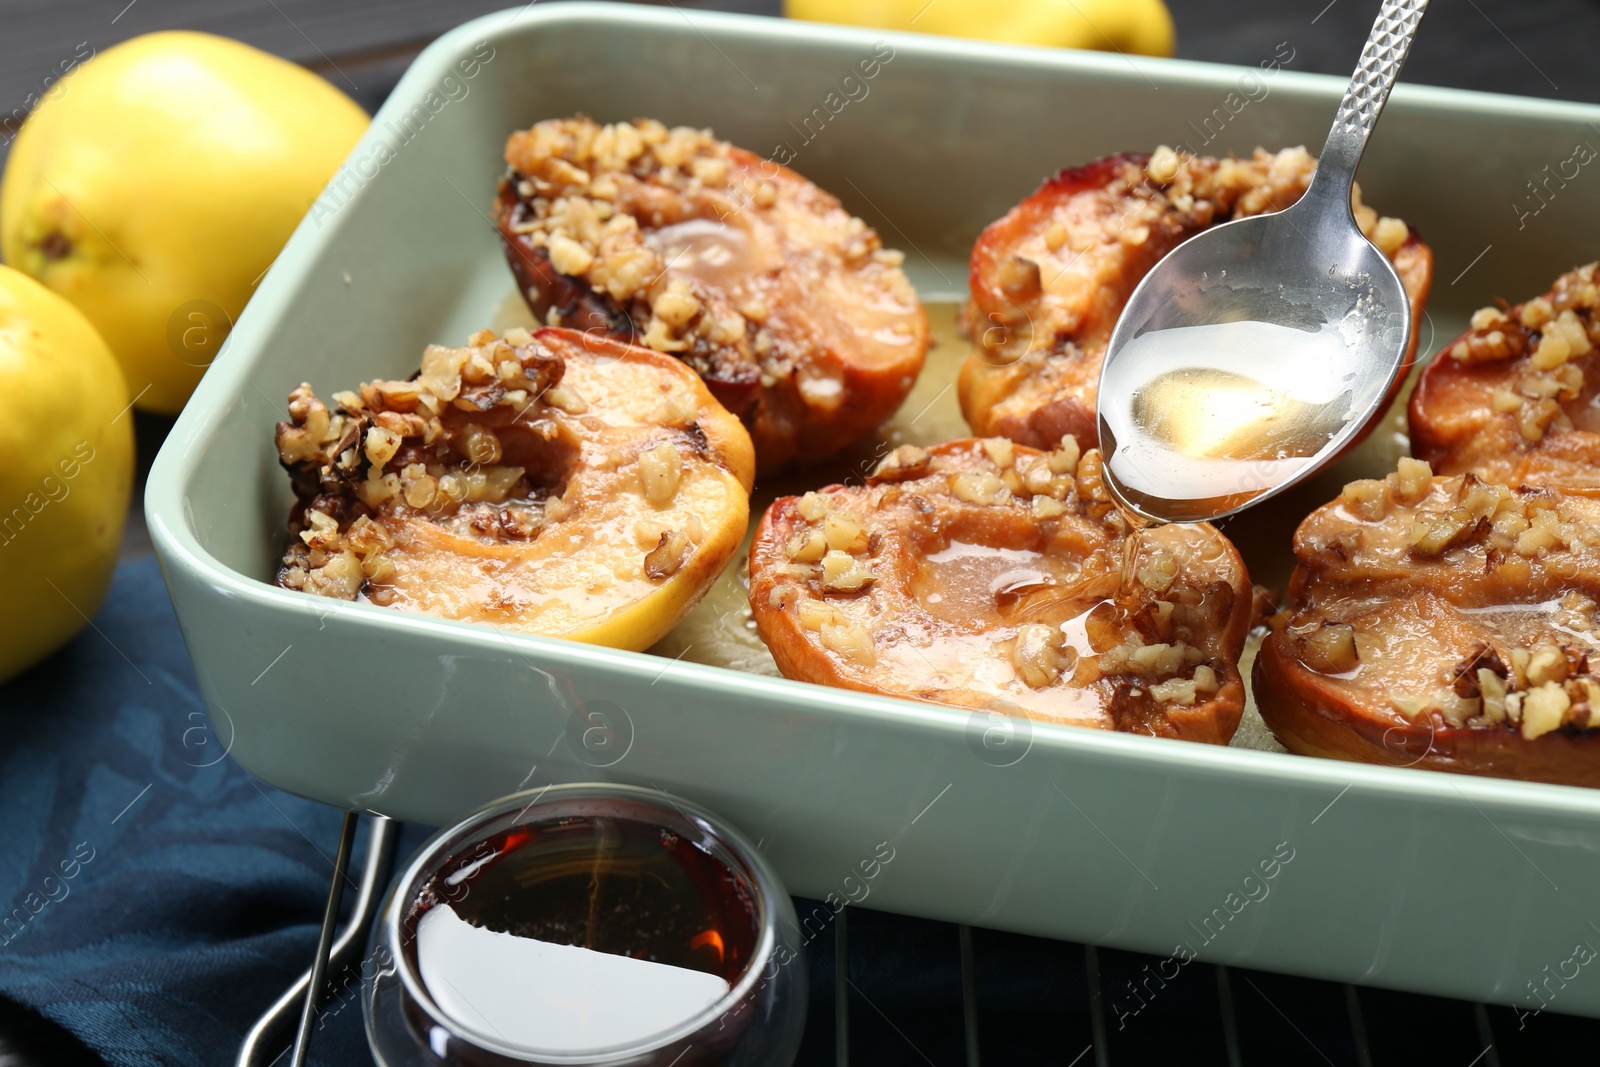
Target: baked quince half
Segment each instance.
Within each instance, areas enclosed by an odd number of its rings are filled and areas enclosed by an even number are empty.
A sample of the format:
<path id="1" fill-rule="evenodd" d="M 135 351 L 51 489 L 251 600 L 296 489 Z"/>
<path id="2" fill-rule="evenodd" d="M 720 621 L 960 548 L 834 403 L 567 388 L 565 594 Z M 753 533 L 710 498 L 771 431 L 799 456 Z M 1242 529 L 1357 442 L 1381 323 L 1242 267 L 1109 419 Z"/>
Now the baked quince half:
<path id="1" fill-rule="evenodd" d="M 1550 488 L 1509 488 L 1471 475 L 1435 476 L 1421 460 L 1404 459 L 1387 479 L 1352 482 L 1338 499 L 1312 513 L 1297 529 L 1286 625 L 1266 637 L 1254 667 L 1254 697 L 1267 724 L 1288 750 L 1302 754 L 1554 783 L 1600 786 L 1600 634 L 1596 616 L 1600 579 L 1600 500 L 1567 495 Z"/>
<path id="2" fill-rule="evenodd" d="M 1086 441 L 1098 440 L 1095 410 L 1100 370 L 1112 330 L 1132 291 L 1155 264 L 1180 243 L 1214 224 L 1287 208 L 1305 192 L 1317 162 L 1303 147 L 1271 153 L 1258 148 L 1250 159 L 1222 159 L 1178 153 L 1163 146 L 1152 155 L 1120 154 L 1063 170 L 982 233 L 972 250 L 965 327 L 975 349 L 960 371 L 958 393 L 963 413 L 975 434 L 1005 436 L 1025 445 L 1048 448 L 1065 433 Z M 1405 366 L 1414 358 L 1419 321 L 1432 279 L 1432 253 L 1409 226 L 1363 205 L 1357 189 L 1353 206 L 1361 229 L 1394 264 L 1412 305 L 1413 328 Z"/>
<path id="3" fill-rule="evenodd" d="M 1548 293 L 1512 307 L 1486 307 L 1474 313 L 1469 329 L 1447 346 L 1424 368 L 1408 407 L 1412 451 L 1444 475 L 1471 472 L 1487 480 L 1513 485 L 1544 484 L 1587 495 L 1600 495 L 1600 414 L 1594 399 L 1600 392 L 1600 284 L 1594 262 L 1559 276 Z"/>
<path id="4" fill-rule="evenodd" d="M 419 373 L 404 381 L 373 381 L 334 396 L 332 410 L 304 383 L 289 396 L 290 421 L 278 423 L 274 441 L 296 492 L 289 525 L 293 539 L 276 578 L 284 588 L 637 651 L 657 641 L 699 600 L 739 547 L 747 526 L 754 453 L 747 433 L 682 363 L 658 353 L 560 329 L 511 330 L 500 336 L 480 330 L 462 347 L 428 346 Z"/>
<path id="5" fill-rule="evenodd" d="M 1225 744 L 1236 730 L 1245 698 L 1237 663 L 1251 621 L 1251 585 L 1234 545 L 1208 524 L 1174 525 L 1144 531 L 1135 543 L 1103 486 L 1099 451 L 1082 453 L 1070 436 L 1047 453 L 997 438 L 956 440 L 926 448 L 903 446 L 887 456 L 863 485 L 838 485 L 774 502 L 757 526 L 749 562 L 753 619 L 784 676 L 822 684 L 1089 727 Z"/>
<path id="6" fill-rule="evenodd" d="M 602 126 L 580 117 L 545 121 L 510 136 L 504 153 L 510 170 L 500 184 L 494 215 L 522 295 L 540 322 L 606 335 L 676 356 L 701 375 L 714 395 L 750 427 L 761 469 L 830 455 L 869 433 L 899 407 L 920 372 L 929 343 L 927 318 L 900 265 L 903 253 L 883 248 L 877 234 L 830 195 L 796 173 L 698 130 L 646 120 Z"/>

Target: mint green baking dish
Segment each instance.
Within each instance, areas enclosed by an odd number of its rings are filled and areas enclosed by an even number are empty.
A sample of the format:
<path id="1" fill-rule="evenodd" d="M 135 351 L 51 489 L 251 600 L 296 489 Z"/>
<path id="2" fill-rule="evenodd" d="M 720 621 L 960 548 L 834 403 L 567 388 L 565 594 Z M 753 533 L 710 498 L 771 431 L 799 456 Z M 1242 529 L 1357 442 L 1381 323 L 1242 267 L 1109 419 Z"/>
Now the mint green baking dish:
<path id="1" fill-rule="evenodd" d="M 240 764 L 283 789 L 341 806 L 440 825 L 499 795 L 542 784 L 597 779 L 649 784 L 686 795 L 733 819 L 802 895 L 1172 956 L 1600 1016 L 1600 967 L 1565 976 L 1576 943 L 1600 944 L 1593 895 L 1600 882 L 1600 792 L 1226 749 L 1038 724 L 994 724 L 958 711 L 313 598 L 271 586 L 290 494 L 270 441 L 288 390 L 307 379 L 324 392 L 414 369 L 424 343 L 457 339 L 489 321 L 512 286 L 486 212 L 508 130 L 581 110 L 606 121 L 643 114 L 701 127 L 792 165 L 841 197 L 907 254 L 912 277 L 927 297 L 961 296 L 968 248 L 978 232 L 1058 166 L 1167 142 L 1213 153 L 1321 141 L 1342 83 L 1295 72 L 1291 43 L 1250 69 L 1014 48 L 753 19 L 567 3 L 481 18 L 441 38 L 421 55 L 271 270 L 171 434 L 148 483 L 147 517 L 206 701 Z M 1580 143 L 1600 142 L 1600 108 L 1400 86 L 1360 174 L 1367 200 L 1418 225 L 1438 254 L 1435 296 L 1422 327 L 1426 352 L 1449 338 L 1476 305 L 1539 293 L 1557 272 L 1593 257 L 1600 206 L 1588 172 L 1547 184 Z M 1228 531 L 1279 572 L 1294 514 L 1332 496 L 1335 474 L 1269 511 L 1246 514 Z"/>

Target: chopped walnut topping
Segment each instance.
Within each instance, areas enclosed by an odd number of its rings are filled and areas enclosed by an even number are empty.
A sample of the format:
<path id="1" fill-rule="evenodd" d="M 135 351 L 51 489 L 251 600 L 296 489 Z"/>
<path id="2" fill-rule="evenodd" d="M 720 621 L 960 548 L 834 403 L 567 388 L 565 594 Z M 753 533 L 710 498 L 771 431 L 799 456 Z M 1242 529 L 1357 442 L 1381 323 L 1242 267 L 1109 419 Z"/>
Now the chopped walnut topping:
<path id="1" fill-rule="evenodd" d="M 810 522 L 819 522 L 825 517 L 828 507 L 826 499 L 820 494 L 813 492 L 808 492 L 799 499 L 797 509 L 801 516 Z"/>
<path id="2" fill-rule="evenodd" d="M 848 678 L 847 685 L 942 700 L 940 693 L 960 690 L 959 703 L 981 704 L 985 693 L 1036 710 L 1059 704 L 1070 721 L 1100 703 L 1107 728 L 1210 738 L 1212 703 L 1219 692 L 1236 701 L 1236 670 L 1221 630 L 1242 638 L 1248 599 L 1228 577 L 1232 550 L 1208 527 L 1173 527 L 1149 534 L 1124 581 L 1129 531 L 1112 505 L 1099 497 L 1099 452 L 1080 452 L 1069 436 L 1054 453 L 983 439 L 954 441 L 914 452 L 902 451 L 881 466 L 894 476 L 855 486 L 836 486 L 774 503 L 758 532 L 751 554 L 751 598 L 755 620 L 786 675 L 811 678 L 818 646 L 832 653 L 823 680 Z M 1207 708 L 1188 725 L 1168 720 L 1180 708 Z M 792 654 L 810 666 L 797 673 L 786 647 L 797 640 L 808 647 Z M 858 675 L 839 664 L 841 655 L 852 665 L 871 664 L 875 671 Z"/>
<path id="3" fill-rule="evenodd" d="M 1548 681 L 1527 690 L 1521 702 L 1521 731 L 1524 738 L 1531 740 L 1561 727 L 1563 716 L 1571 705 L 1571 701 L 1563 687 L 1555 681 Z"/>
<path id="4" fill-rule="evenodd" d="M 415 381 L 372 381 L 356 392 L 341 392 L 338 411 L 330 412 L 305 383 L 289 394 L 289 421 L 278 424 L 274 435 L 281 463 L 290 471 L 297 496 L 307 507 L 290 525 L 303 541 L 289 550 L 278 579 L 289 587 L 352 599 L 387 573 L 373 557 L 388 547 L 369 537 L 364 549 L 347 559 L 340 547 L 373 514 L 394 509 L 419 511 L 463 534 L 485 540 L 526 540 L 536 535 L 541 524 L 537 513 L 515 502 L 528 492 L 523 467 L 502 464 L 503 450 L 493 429 L 454 413 L 511 409 L 503 383 L 511 382 L 543 394 L 560 380 L 564 363 L 522 330 L 519 345 L 512 345 L 488 331 L 478 331 L 461 347 L 428 345 Z M 539 406 L 525 404 L 515 412 L 536 419 Z"/>
<path id="5" fill-rule="evenodd" d="M 1059 629 L 1042 623 L 1030 623 L 1019 628 L 1013 647 L 1012 658 L 1015 668 L 1025 684 L 1036 689 L 1051 685 L 1061 675 L 1063 666 L 1063 635 Z"/>
<path id="6" fill-rule="evenodd" d="M 1504 721 L 1507 716 L 1507 691 L 1504 677 L 1488 668 L 1478 668 L 1476 674 L 1484 719 L 1491 723 Z"/>
<path id="7" fill-rule="evenodd" d="M 1507 387 L 1494 390 L 1491 400 L 1494 412 L 1513 417 L 1522 440 L 1531 443 L 1542 441 L 1553 425 L 1564 431 L 1572 427 L 1560 404 L 1576 399 L 1583 389 L 1584 372 L 1572 362 L 1592 355 L 1600 338 L 1600 283 L 1596 277 L 1597 265 L 1592 263 L 1558 277 L 1550 293 L 1511 308 L 1485 307 L 1473 314 L 1469 331 L 1448 348 L 1449 357 L 1461 363 L 1478 364 L 1516 360 L 1526 356 L 1526 360 Z"/>
<path id="8" fill-rule="evenodd" d="M 369 462 L 378 467 L 385 466 L 398 450 L 402 441 L 402 435 L 380 426 L 371 429 L 367 432 L 364 451 Z"/>
<path id="9" fill-rule="evenodd" d="M 1137 573 L 1137 579 L 1146 588 L 1158 593 L 1166 591 L 1172 585 L 1178 570 L 1176 561 L 1166 553 L 1156 552 L 1148 557 Z"/>
<path id="10" fill-rule="evenodd" d="M 1066 513 L 1066 505 L 1060 501 L 1047 496 L 1037 495 L 1032 498 L 1030 509 L 1034 518 L 1040 521 L 1045 521 L 1058 518 Z"/>
<path id="11" fill-rule="evenodd" d="M 595 259 L 593 252 L 578 241 L 567 235 L 558 233 L 549 238 L 548 249 L 552 265 L 559 272 L 569 275 L 581 275 L 590 268 Z"/>
<path id="12" fill-rule="evenodd" d="M 824 520 L 824 538 L 829 549 L 852 553 L 861 552 L 868 547 L 869 537 L 864 518 L 859 512 L 837 508 L 830 511 Z"/>
<path id="13" fill-rule="evenodd" d="M 474 424 L 469 424 L 461 434 L 462 449 L 467 459 L 473 463 L 483 465 L 491 465 L 499 463 L 503 453 L 499 440 L 492 429 Z M 369 445 L 369 455 L 375 463 L 380 462 L 372 455 Z"/>
<path id="14" fill-rule="evenodd" d="M 1233 218 L 1286 207 L 1303 193 L 1315 168 L 1315 159 L 1302 147 L 1281 150 L 1275 154 L 1258 148 L 1249 159 L 1214 159 L 1177 152 L 1176 166 L 1158 151 L 1157 158 L 1161 170 L 1172 169 L 1171 176 L 1151 175 L 1158 181 L 1169 204 L 1180 212 L 1193 212 L 1208 209 L 1224 216 L 1231 206 Z"/>
<path id="15" fill-rule="evenodd" d="M 1543 645 L 1531 650 L 1527 663 L 1522 672 L 1529 686 L 1540 686 L 1550 682 L 1559 683 L 1565 681 L 1568 673 L 1568 664 L 1566 655 L 1563 649 L 1554 645 Z"/>
<path id="16" fill-rule="evenodd" d="M 511 330 L 503 336 L 479 329 L 461 346 L 429 345 L 412 380 L 370 382 L 340 395 L 333 412 L 304 384 L 289 397 L 289 420 L 276 426 L 275 439 L 294 492 L 289 544 L 276 579 L 286 588 L 529 632 L 636 648 L 646 648 L 679 621 L 736 551 L 746 526 L 753 459 L 749 435 L 681 364 L 623 344 L 566 330 Z M 677 392 L 690 398 L 688 419 L 670 423 L 650 418 L 657 396 Z M 675 592 L 654 591 L 652 584 L 669 583 Z"/>
<path id="17" fill-rule="evenodd" d="M 1507 487 L 1486 483 L 1468 474 L 1460 484 L 1458 494 L 1443 508 L 1433 506 L 1415 511 L 1407 542 L 1418 555 L 1438 555 L 1482 530 L 1490 522 L 1503 523 L 1508 515 L 1519 515 L 1518 505 Z M 1411 507 L 1429 499 L 1436 481 L 1427 462 L 1402 457 L 1397 471 L 1382 479 L 1362 479 L 1346 484 L 1336 504 L 1352 517 L 1374 524 L 1384 521 L 1394 509 Z"/>
<path id="18" fill-rule="evenodd" d="M 827 540 L 822 529 L 810 528 L 797 531 L 789 540 L 787 546 L 788 558 L 801 563 L 814 563 L 820 561 L 829 548 Z"/>
<path id="19" fill-rule="evenodd" d="M 658 505 L 666 504 L 672 500 L 678 491 L 682 469 L 682 459 L 676 447 L 670 442 L 665 442 L 641 453 L 638 462 L 638 466 L 641 489 L 646 499 Z"/>
<path id="20" fill-rule="evenodd" d="M 1220 687 L 1220 682 L 1214 669 L 1205 663 L 1195 666 L 1191 678 L 1174 677 L 1150 686 L 1151 697 L 1159 703 L 1172 703 L 1180 705 L 1193 705 L 1216 693 Z"/>
<path id="21" fill-rule="evenodd" d="M 891 413 L 910 387 L 926 349 L 926 325 L 896 254 L 882 248 L 879 235 L 830 197 L 790 172 L 764 173 L 753 157 L 705 131 L 647 120 L 601 125 L 581 117 L 547 120 L 511 135 L 504 150 L 509 169 L 496 202 L 496 222 L 530 309 L 548 325 L 594 330 L 677 357 L 697 372 L 729 410 L 753 426 L 763 466 L 843 447 Z M 853 373 L 850 404 L 843 404 L 838 365 Z M 813 324 L 823 318 L 846 327 L 838 334 L 818 333 Z M 699 228 L 691 245 L 675 245 L 684 226 Z M 826 306 L 827 314 L 811 315 L 810 301 Z M 697 250 L 702 239 L 716 247 Z"/>
<path id="22" fill-rule="evenodd" d="M 1192 705 L 1198 701 L 1198 687 L 1193 679 L 1172 678 L 1150 686 L 1151 696 L 1159 703 L 1173 703 L 1181 705 Z"/>
<path id="23" fill-rule="evenodd" d="M 673 530 L 663 531 L 657 546 L 644 557 L 644 572 L 651 580 L 662 581 L 677 573 L 692 552 L 692 544 L 687 534 Z"/>
<path id="24" fill-rule="evenodd" d="M 1432 470 L 1426 462 L 1403 456 L 1399 461 L 1391 491 L 1392 498 L 1402 504 L 1413 504 L 1424 498 L 1432 488 Z"/>
<path id="25" fill-rule="evenodd" d="M 825 624 L 820 628 L 820 639 L 824 647 L 863 666 L 873 666 L 876 661 L 874 641 L 870 633 L 859 625 L 846 623 L 841 625 Z"/>
<path id="26" fill-rule="evenodd" d="M 1093 440 L 1098 386 L 1105 347 L 1123 301 L 1153 264 L 1182 241 L 1211 226 L 1292 206 L 1308 189 L 1318 161 L 1303 147 L 1259 149 L 1240 159 L 1201 156 L 1162 145 L 1146 158 L 1133 154 L 1109 156 L 1062 170 L 985 230 L 972 251 L 971 298 L 964 313 L 964 327 L 976 350 L 963 369 L 959 385 L 962 410 L 976 435 L 1000 435 L 1029 446 L 1047 449 L 1065 431 Z M 1359 189 L 1354 189 L 1351 207 L 1360 229 L 1396 265 L 1418 321 L 1431 274 L 1431 255 L 1404 221 L 1381 216 L 1361 202 Z"/>
<path id="27" fill-rule="evenodd" d="M 950 490 L 957 499 L 970 503 L 984 505 L 1001 505 L 1010 502 L 1012 494 L 997 475 L 989 471 L 969 472 L 964 471 L 951 476 Z"/>
<path id="28" fill-rule="evenodd" d="M 1450 479 L 1431 477 L 1427 463 L 1402 458 L 1400 470 L 1383 480 L 1362 480 L 1346 484 L 1337 503 L 1344 512 L 1368 523 L 1383 524 L 1394 514 L 1403 512 L 1409 515 L 1405 544 L 1415 557 L 1437 557 L 1464 546 L 1487 545 L 1499 560 L 1511 554 L 1533 559 L 1583 542 L 1580 526 L 1554 499 L 1535 490 L 1514 490 L 1466 474 Z"/>
<path id="29" fill-rule="evenodd" d="M 871 475 L 871 480 L 879 482 L 897 482 L 921 477 L 928 472 L 931 457 L 925 448 L 912 445 L 905 445 L 897 448 L 883 459 Z"/>
<path id="30" fill-rule="evenodd" d="M 1012 466 L 1014 459 L 1014 447 L 1012 442 L 1004 438 L 986 438 L 981 441 L 981 446 L 989 460 L 998 468 L 1007 468 Z"/>
<path id="31" fill-rule="evenodd" d="M 1037 299 L 1042 293 L 1042 280 L 1039 265 L 1035 262 L 1021 257 L 1013 256 L 1001 266 L 999 283 L 1002 291 L 1014 301 L 1025 304 Z"/>
<path id="32" fill-rule="evenodd" d="M 807 598 L 797 601 L 797 615 L 802 626 L 808 630 L 820 632 L 824 626 L 845 626 L 848 621 L 845 615 L 834 605 L 826 601 Z"/>
<path id="33" fill-rule="evenodd" d="M 1058 445 L 1049 455 L 1047 461 L 1049 471 L 1054 474 L 1068 474 L 1076 472 L 1080 462 L 1081 454 L 1080 448 L 1075 438 L 1071 435 L 1064 435 Z"/>
<path id="34" fill-rule="evenodd" d="M 1384 255 L 1392 259 L 1409 238 L 1411 229 L 1401 220 L 1389 217 L 1380 217 L 1369 235 L 1372 241 Z"/>
<path id="35" fill-rule="evenodd" d="M 1152 154 L 1146 166 L 1146 173 L 1152 181 L 1162 184 L 1171 183 L 1177 174 L 1181 164 L 1179 154 L 1168 146 L 1162 144 Z"/>
<path id="36" fill-rule="evenodd" d="M 1389 701 L 1390 706 L 1408 719 L 1416 719 L 1422 717 L 1429 709 L 1429 701 L 1425 698 L 1410 694 L 1395 694 L 1390 696 Z"/>
<path id="37" fill-rule="evenodd" d="M 524 467 L 504 463 L 505 449 L 494 424 L 473 417 L 501 408 L 504 418 L 545 435 L 555 432 L 548 411 L 585 411 L 573 390 L 560 386 L 564 361 L 520 328 L 503 338 L 478 330 L 464 347 L 428 345 L 415 381 L 369 381 L 357 392 L 342 393 L 339 409 L 332 413 L 304 383 L 289 395 L 290 421 L 278 424 L 275 437 L 281 462 L 291 472 L 297 496 L 308 504 L 290 528 L 301 537 L 285 558 L 279 582 L 291 587 L 350 599 L 381 583 L 388 571 L 375 559 L 389 546 L 370 534 L 382 528 L 367 517 L 381 513 L 420 514 L 459 534 L 487 542 L 532 540 L 548 522 L 567 518 L 571 505 L 528 484 Z M 682 465 L 673 443 L 666 442 L 640 456 L 642 487 L 655 500 L 671 500 Z M 363 529 L 369 533 L 350 560 L 341 551 Z M 507 383 L 519 386 L 520 400 L 506 392 Z"/>
<path id="38" fill-rule="evenodd" d="M 1316 707 L 1327 708 L 1331 692 L 1351 692 L 1350 700 L 1376 703 L 1425 729 L 1430 721 L 1452 727 L 1516 729 L 1526 741 L 1560 728 L 1588 728 L 1600 698 L 1600 677 L 1591 672 L 1590 656 L 1600 650 L 1594 601 L 1584 591 L 1600 563 L 1600 539 L 1589 535 L 1600 517 L 1592 501 L 1547 488 L 1514 489 L 1472 476 L 1430 477 L 1426 463 L 1402 461 L 1402 469 L 1384 479 L 1350 483 L 1335 503 L 1310 515 L 1296 534 L 1297 571 L 1289 623 L 1263 645 L 1267 663 L 1278 664 L 1285 648 L 1302 667 L 1327 677 L 1314 684 L 1350 688 L 1319 690 Z M 1431 673 L 1428 646 L 1456 647 L 1470 637 L 1470 651 L 1438 674 Z M 1269 724 L 1282 709 L 1266 708 Z M 1276 679 L 1266 689 L 1283 697 Z M 1424 647 L 1411 647 L 1425 633 Z M 1441 677 L 1448 685 L 1429 689 Z"/>
<path id="39" fill-rule="evenodd" d="M 1340 500 L 1344 507 L 1359 518 L 1370 521 L 1380 520 L 1386 514 L 1387 504 L 1387 486 L 1383 480 L 1371 479 L 1363 479 L 1349 482 L 1343 489 Z"/>
<path id="40" fill-rule="evenodd" d="M 1309 633 L 1298 635 L 1300 652 L 1307 665 L 1324 674 L 1342 674 L 1355 669 L 1360 664 L 1353 626 L 1345 624 L 1320 624 Z"/>
<path id="41" fill-rule="evenodd" d="M 1419 513 L 1411 528 L 1410 539 L 1412 550 L 1420 555 L 1437 555 L 1459 543 L 1474 532 L 1475 524 L 1470 515 L 1464 508 L 1456 508 L 1447 513 Z"/>
<path id="42" fill-rule="evenodd" d="M 588 403 L 573 390 L 565 386 L 557 385 L 546 390 L 542 398 L 544 402 L 569 414 L 580 415 L 588 412 Z"/>
<path id="43" fill-rule="evenodd" d="M 856 592 L 873 581 L 874 575 L 869 565 L 842 551 L 831 549 L 823 555 L 821 562 L 822 586 L 825 590 L 841 592 Z"/>
<path id="44" fill-rule="evenodd" d="M 1157 676 L 1171 676 L 1183 665 L 1186 650 L 1188 646 L 1181 642 L 1170 644 L 1163 642 L 1143 645 L 1133 649 L 1128 654 L 1126 662 L 1128 666 L 1137 671 Z"/>
<path id="45" fill-rule="evenodd" d="M 1474 363 L 1513 359 L 1532 349 L 1531 365 L 1540 370 L 1551 370 L 1570 359 L 1590 354 L 1600 330 L 1593 313 L 1600 307 L 1600 288 L 1596 279 L 1597 265 L 1592 263 L 1558 277 L 1550 295 L 1507 310 L 1494 307 L 1482 308 L 1472 316 L 1470 332 L 1451 347 L 1450 355 L 1461 362 Z"/>

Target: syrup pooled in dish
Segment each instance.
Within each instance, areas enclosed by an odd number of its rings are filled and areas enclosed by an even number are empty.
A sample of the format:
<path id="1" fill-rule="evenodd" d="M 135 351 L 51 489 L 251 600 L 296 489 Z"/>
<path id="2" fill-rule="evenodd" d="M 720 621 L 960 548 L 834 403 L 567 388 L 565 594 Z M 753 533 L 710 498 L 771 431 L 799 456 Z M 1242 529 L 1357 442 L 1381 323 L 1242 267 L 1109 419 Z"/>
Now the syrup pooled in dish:
<path id="1" fill-rule="evenodd" d="M 1473 314 L 1469 330 L 1446 347 L 1424 369 L 1408 408 L 1413 451 L 1444 475 L 1471 472 L 1485 479 L 1512 485 L 1545 484 L 1588 495 L 1600 495 L 1600 362 L 1595 357 L 1600 338 L 1600 287 L 1593 262 L 1559 277 L 1547 294 L 1510 308 L 1486 307 Z"/>
<path id="2" fill-rule="evenodd" d="M 1267 724 L 1289 751 L 1344 759 L 1558 783 L 1600 786 L 1600 660 L 1595 598 L 1600 597 L 1600 502 L 1545 488 L 1507 488 L 1469 474 L 1436 478 L 1421 460 L 1404 459 L 1387 479 L 1352 482 L 1338 499 L 1312 513 L 1295 533 L 1296 569 L 1291 583 L 1286 625 L 1266 637 L 1254 667 L 1254 697 Z"/>
<path id="3" fill-rule="evenodd" d="M 297 494 L 289 525 L 294 538 L 276 579 L 285 588 L 624 648 L 643 649 L 665 634 L 699 600 L 739 547 L 747 526 L 754 457 L 748 434 L 683 364 L 658 353 L 566 330 L 510 330 L 503 336 L 479 330 L 464 347 L 428 346 L 418 375 L 407 381 L 374 381 L 335 396 L 332 411 L 304 383 L 290 395 L 290 421 L 277 424 L 276 446 Z"/>
<path id="4" fill-rule="evenodd" d="M 961 370 L 958 388 L 963 413 L 976 434 L 1004 436 L 1034 447 L 1048 447 L 1065 433 L 1095 441 L 1097 391 L 1105 350 L 1116 322 L 1134 288 L 1160 259 L 1184 240 L 1215 224 L 1288 207 L 1305 192 L 1316 162 L 1302 147 L 1270 153 L 1260 149 L 1248 160 L 1183 155 L 1162 147 L 1152 156 L 1125 153 L 1064 170 L 982 233 L 972 252 L 966 326 L 976 350 Z M 1432 254 L 1413 231 L 1398 219 L 1382 218 L 1360 202 L 1358 191 L 1354 204 L 1358 225 L 1395 266 L 1410 299 L 1414 323 L 1419 320 L 1431 282 Z M 1414 352 L 1417 332 L 1413 329 L 1407 363 Z"/>
<path id="5" fill-rule="evenodd" d="M 758 525 L 749 562 L 753 617 L 781 672 L 791 678 L 963 707 L 982 708 L 1070 724 L 1225 744 L 1236 729 L 1245 699 L 1237 663 L 1251 619 L 1250 584 L 1242 563 L 1229 541 L 1207 524 L 1145 529 L 1135 542 L 1101 482 L 1100 454 L 1065 438 L 1051 453 L 1014 445 L 1006 439 L 969 439 L 896 449 L 861 486 L 836 486 L 774 502 Z"/>
<path id="6" fill-rule="evenodd" d="M 794 172 L 699 131 L 646 120 L 602 126 L 582 117 L 546 121 L 510 136 L 505 152 L 510 171 L 500 186 L 495 215 L 512 269 L 533 313 L 544 323 L 596 331 L 676 356 L 700 374 L 716 397 L 750 427 L 761 469 L 828 456 L 869 433 L 898 408 L 920 372 L 928 345 L 927 320 L 901 268 L 902 253 L 882 248 L 878 234 L 843 209 L 838 200 Z"/>

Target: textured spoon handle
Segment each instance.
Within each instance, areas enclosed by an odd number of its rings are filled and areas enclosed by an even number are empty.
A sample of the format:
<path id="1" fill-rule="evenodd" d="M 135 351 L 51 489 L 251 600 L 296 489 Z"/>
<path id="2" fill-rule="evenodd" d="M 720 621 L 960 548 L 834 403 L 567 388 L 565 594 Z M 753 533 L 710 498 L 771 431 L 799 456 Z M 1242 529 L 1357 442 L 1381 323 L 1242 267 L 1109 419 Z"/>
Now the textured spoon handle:
<path id="1" fill-rule="evenodd" d="M 1408 54 L 1418 26 L 1427 6 L 1428 0 L 1385 0 L 1364 47 L 1359 63 L 1340 104 L 1336 120 L 1350 131 L 1365 137 L 1374 126 Z"/>
<path id="2" fill-rule="evenodd" d="M 1345 197 L 1366 144 L 1410 50 L 1416 32 L 1429 0 L 1384 0 L 1361 55 L 1359 63 L 1343 96 L 1319 163 L 1317 184 L 1330 193 L 1338 191 L 1331 181 L 1341 186 Z"/>

